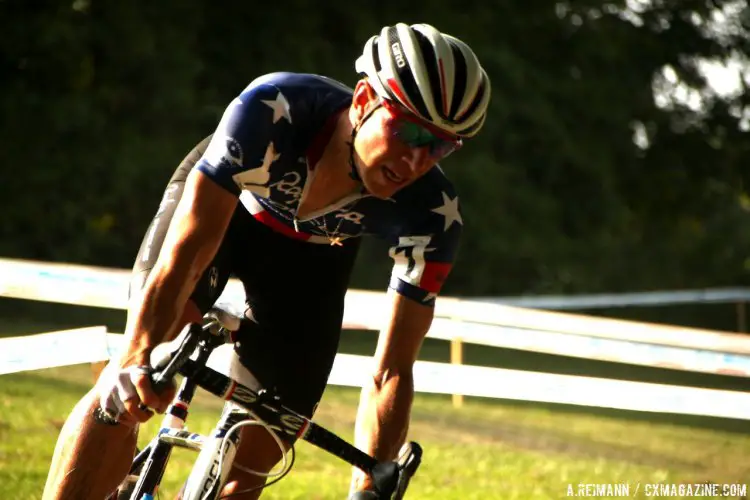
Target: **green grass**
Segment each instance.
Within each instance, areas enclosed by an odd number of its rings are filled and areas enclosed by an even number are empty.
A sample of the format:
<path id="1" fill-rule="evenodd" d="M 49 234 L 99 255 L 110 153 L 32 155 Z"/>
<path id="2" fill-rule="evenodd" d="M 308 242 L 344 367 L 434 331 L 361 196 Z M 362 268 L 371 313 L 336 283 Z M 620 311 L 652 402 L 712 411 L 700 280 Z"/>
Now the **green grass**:
<path id="1" fill-rule="evenodd" d="M 411 486 L 412 498 L 469 499 L 491 499 L 564 498 L 569 483 L 662 482 L 747 482 L 750 477 L 750 463 L 747 459 L 750 436 L 728 430 L 709 429 L 680 424 L 631 420 L 631 415 L 588 415 L 567 409 L 523 406 L 471 399 L 460 409 L 453 409 L 447 397 L 417 395 L 410 435 L 425 447 L 424 464 Z M 69 409 L 88 388 L 91 373 L 87 366 L 72 366 L 3 376 L 0 386 L 0 499 L 39 499 L 57 433 Z M 346 465 L 307 444 L 300 443 L 294 471 L 281 482 L 267 490 L 264 499 L 345 499 L 349 470 Z M 358 394 L 355 390 L 331 387 L 323 400 L 316 421 L 350 439 Z M 190 420 L 190 428 L 201 433 L 210 430 L 218 414 L 219 404 L 204 394 L 198 394 Z M 170 499 L 185 477 L 194 453 L 177 449 L 161 496 Z M 142 427 L 141 444 L 154 433 L 159 422 L 155 420 Z"/>
<path id="2" fill-rule="evenodd" d="M 578 483 L 625 483 L 642 484 L 639 497 L 644 497 L 645 483 L 690 483 L 713 481 L 720 483 L 747 483 L 750 479 L 750 434 L 747 422 L 671 415 L 658 415 L 557 405 L 525 404 L 468 397 L 463 408 L 452 408 L 449 397 L 417 394 L 409 437 L 420 442 L 425 450 L 423 465 L 410 487 L 410 498 L 459 499 L 536 499 L 565 497 L 570 483 L 576 490 Z M 1 376 L 0 381 L 0 499 L 23 500 L 40 498 L 54 444 L 61 425 L 74 403 L 91 385 L 89 366 L 72 366 Z M 263 499 L 345 499 L 350 471 L 349 466 L 305 443 L 297 444 L 297 460 L 291 474 L 265 492 Z M 359 391 L 331 386 L 321 404 L 316 421 L 350 440 Z M 193 405 L 189 425 L 193 431 L 207 432 L 216 421 L 221 404 L 200 391 Z M 194 452 L 175 450 L 160 498 L 172 498 L 187 474 Z M 523 365 L 511 351 L 479 350 L 466 355 L 478 364 Z M 344 342 L 344 351 L 367 352 L 372 348 L 374 335 L 353 335 Z M 17 321 L 0 322 L 0 331 L 6 334 L 32 333 L 53 329 L 44 324 L 31 328 Z M 554 371 L 569 372 L 592 371 L 585 363 L 568 363 L 550 356 Z M 447 358 L 446 345 L 428 342 L 423 353 L 425 359 Z M 622 378 L 655 378 L 658 372 L 634 372 L 622 369 Z M 141 445 L 157 430 L 158 419 L 142 427 Z M 720 379 L 695 380 L 695 385 L 721 385 Z M 538 362 L 531 366 L 542 370 Z"/>

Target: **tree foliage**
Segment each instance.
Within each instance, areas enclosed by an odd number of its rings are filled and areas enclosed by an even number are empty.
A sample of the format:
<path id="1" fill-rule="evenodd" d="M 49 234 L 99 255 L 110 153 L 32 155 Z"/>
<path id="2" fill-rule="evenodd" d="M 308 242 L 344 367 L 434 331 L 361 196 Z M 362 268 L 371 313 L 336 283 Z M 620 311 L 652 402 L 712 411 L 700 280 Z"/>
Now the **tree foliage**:
<path id="1" fill-rule="evenodd" d="M 223 4 L 185 0 L 111 2 L 2 0 L 0 4 L 0 72 L 2 159 L 0 255 L 129 267 L 171 171 L 195 143 L 213 130 L 226 104 L 253 78 L 268 71 L 287 70 L 321 73 L 354 85 L 353 62 L 365 41 L 385 24 L 427 22 L 470 43 L 483 61 L 493 82 L 492 110 L 483 134 L 443 164 L 461 193 L 467 235 L 446 292 L 463 295 L 610 291 L 745 284 L 747 277 L 750 219 L 747 127 L 750 94 L 743 84 L 733 94 L 719 95 L 702 74 L 700 60 L 748 62 L 748 11 L 746 3 L 687 0 L 549 2 L 540 0 L 498 4 L 469 0 L 458 3 L 437 0 L 429 6 L 390 1 L 371 4 L 329 3 L 326 8 L 299 0 L 264 4 L 263 10 L 251 2 Z M 355 285 L 384 288 L 390 264 L 379 241 L 367 244 Z M 680 92 L 694 97 L 692 102 L 673 98 Z"/>

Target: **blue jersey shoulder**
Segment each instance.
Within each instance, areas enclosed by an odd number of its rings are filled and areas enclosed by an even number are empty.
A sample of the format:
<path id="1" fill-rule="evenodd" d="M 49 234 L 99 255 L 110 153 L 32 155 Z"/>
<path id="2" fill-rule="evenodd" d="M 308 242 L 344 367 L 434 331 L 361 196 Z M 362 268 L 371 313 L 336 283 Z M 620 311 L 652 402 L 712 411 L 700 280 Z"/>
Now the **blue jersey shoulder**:
<path id="1" fill-rule="evenodd" d="M 282 151 L 287 158 L 297 157 L 305 151 L 333 112 L 351 103 L 351 89 L 329 78 L 311 74 L 279 72 L 265 75 L 254 80 L 228 105 L 197 168 L 228 190 L 238 195 L 243 188 L 253 191 L 260 186 L 266 185 L 270 177 L 269 168 Z"/>
<path id="2" fill-rule="evenodd" d="M 453 184 L 444 173 L 440 166 L 436 165 L 420 179 L 396 193 L 393 198 L 404 210 L 405 214 L 413 214 L 412 218 L 407 216 L 412 225 L 423 227 L 425 232 L 446 232 L 455 226 L 460 229 L 463 223 L 457 192 Z"/>
<path id="3" fill-rule="evenodd" d="M 453 185 L 438 165 L 422 177 L 393 196 L 393 200 L 398 208 L 400 223 L 394 225 L 388 236 L 391 246 L 389 253 L 394 262 L 390 286 L 400 293 L 428 305 L 432 304 L 449 274 L 458 252 L 463 226 L 459 198 Z"/>

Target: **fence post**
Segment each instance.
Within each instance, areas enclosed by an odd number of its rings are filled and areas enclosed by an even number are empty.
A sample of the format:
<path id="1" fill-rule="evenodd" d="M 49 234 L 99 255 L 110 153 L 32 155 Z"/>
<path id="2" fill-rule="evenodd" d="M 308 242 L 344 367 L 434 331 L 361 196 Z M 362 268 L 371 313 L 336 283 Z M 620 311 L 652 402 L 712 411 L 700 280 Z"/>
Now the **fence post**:
<path id="1" fill-rule="evenodd" d="M 736 303 L 737 326 L 738 332 L 746 333 L 746 320 L 745 301 L 740 301 Z"/>
<path id="2" fill-rule="evenodd" d="M 461 338 L 456 337 L 451 340 L 450 351 L 450 360 L 451 364 L 456 365 L 461 365 L 463 362 L 463 344 Z M 453 394 L 452 397 L 453 408 L 461 408 L 463 404 L 463 394 Z"/>

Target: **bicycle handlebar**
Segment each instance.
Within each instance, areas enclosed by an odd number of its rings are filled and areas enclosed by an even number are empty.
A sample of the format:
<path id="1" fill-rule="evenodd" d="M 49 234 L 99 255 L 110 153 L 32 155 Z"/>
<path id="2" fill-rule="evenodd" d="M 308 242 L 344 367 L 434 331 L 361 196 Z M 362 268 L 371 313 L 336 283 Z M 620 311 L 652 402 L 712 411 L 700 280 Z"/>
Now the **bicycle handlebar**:
<path id="1" fill-rule="evenodd" d="M 201 339 L 201 335 L 196 330 L 200 325 L 191 325 L 190 330 L 177 350 L 169 359 L 166 366 L 160 370 L 152 372 L 151 377 L 152 386 L 155 392 L 159 393 L 165 388 L 179 371 L 182 366 L 198 345 Z"/>
<path id="2" fill-rule="evenodd" d="M 187 334 L 180 345 L 165 362 L 164 366 L 157 365 L 151 375 L 152 382 L 152 386 L 157 393 L 162 391 L 169 383 L 174 376 L 178 374 L 183 365 L 190 357 L 201 342 L 211 339 L 215 342 L 209 348 L 209 350 L 222 343 L 232 343 L 232 332 L 225 330 L 217 320 L 212 320 L 205 325 L 193 324 L 189 325 Z"/>

